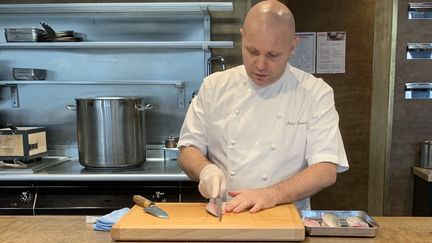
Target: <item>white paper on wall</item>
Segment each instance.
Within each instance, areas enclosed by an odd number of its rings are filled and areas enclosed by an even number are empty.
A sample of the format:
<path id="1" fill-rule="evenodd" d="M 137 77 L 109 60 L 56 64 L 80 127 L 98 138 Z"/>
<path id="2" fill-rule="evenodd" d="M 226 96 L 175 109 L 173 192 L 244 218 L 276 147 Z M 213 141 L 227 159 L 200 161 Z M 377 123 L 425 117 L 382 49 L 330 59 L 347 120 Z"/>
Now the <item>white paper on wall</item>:
<path id="1" fill-rule="evenodd" d="M 317 56 L 316 73 L 345 73 L 346 42 L 346 32 L 341 31 L 337 32 L 317 32 Z"/>
<path id="2" fill-rule="evenodd" d="M 299 39 L 299 43 L 293 52 L 292 56 L 290 58 L 289 62 L 291 65 L 309 73 L 316 73 L 316 32 L 297 32 L 296 35 Z"/>

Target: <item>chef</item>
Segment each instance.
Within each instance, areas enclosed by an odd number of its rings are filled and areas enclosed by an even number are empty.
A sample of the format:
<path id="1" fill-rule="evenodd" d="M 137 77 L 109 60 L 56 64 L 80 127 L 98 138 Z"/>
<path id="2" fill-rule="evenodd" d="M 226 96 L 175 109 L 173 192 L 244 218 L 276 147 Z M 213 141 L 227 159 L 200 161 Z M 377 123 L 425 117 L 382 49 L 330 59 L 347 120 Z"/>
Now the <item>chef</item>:
<path id="1" fill-rule="evenodd" d="M 275 0 L 259 2 L 249 11 L 241 28 L 243 65 L 221 72 L 215 73 L 205 78 L 197 96 L 192 100 L 180 133 L 179 148 L 179 165 L 189 177 L 200 182 L 198 188 L 203 197 L 210 198 L 221 197 L 228 201 L 225 211 L 237 213 L 248 210 L 252 213 L 281 204 L 294 203 L 300 209 L 310 209 L 309 197 L 321 190 L 335 183 L 337 174 L 348 169 L 348 163 L 338 125 L 339 117 L 335 108 L 332 88 L 322 80 L 289 65 L 288 60 L 298 42 L 295 32 L 294 17 L 286 6 Z"/>

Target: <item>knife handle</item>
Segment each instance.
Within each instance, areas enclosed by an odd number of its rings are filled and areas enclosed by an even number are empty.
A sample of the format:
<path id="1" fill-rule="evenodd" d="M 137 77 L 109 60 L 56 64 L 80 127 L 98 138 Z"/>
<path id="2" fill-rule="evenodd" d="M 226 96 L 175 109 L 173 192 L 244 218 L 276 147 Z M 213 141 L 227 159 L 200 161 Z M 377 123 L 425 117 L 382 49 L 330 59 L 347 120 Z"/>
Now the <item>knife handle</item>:
<path id="1" fill-rule="evenodd" d="M 133 197 L 133 201 L 138 205 L 143 207 L 146 208 L 152 205 L 154 205 L 154 202 L 140 195 L 134 195 Z"/>

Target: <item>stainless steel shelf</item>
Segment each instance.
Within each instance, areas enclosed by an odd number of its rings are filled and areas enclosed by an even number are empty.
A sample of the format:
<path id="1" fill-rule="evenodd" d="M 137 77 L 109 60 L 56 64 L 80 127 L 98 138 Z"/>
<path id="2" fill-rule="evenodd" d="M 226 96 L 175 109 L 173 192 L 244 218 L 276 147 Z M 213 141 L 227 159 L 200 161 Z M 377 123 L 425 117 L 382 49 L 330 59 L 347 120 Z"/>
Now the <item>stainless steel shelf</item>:
<path id="1" fill-rule="evenodd" d="M 432 99 L 432 83 L 406 83 L 405 86 L 405 99 Z"/>
<path id="2" fill-rule="evenodd" d="M 228 2 L 191 2 L 189 3 L 102 3 L 78 3 L 56 4 L 0 4 L 0 14 L 38 14 L 45 13 L 49 14 L 62 13 L 132 13 L 136 12 L 141 13 L 152 13 L 175 12 L 195 12 L 200 13 L 210 11 L 233 11 L 233 4 Z"/>
<path id="3" fill-rule="evenodd" d="M 172 41 L 150 42 L 119 42 L 114 42 L 6 42 L 0 43 L 0 49 L 11 49 L 28 48 L 32 49 L 55 48 L 71 49 L 96 48 L 118 48 L 122 49 L 135 48 L 152 48 L 183 49 L 203 49 L 205 50 L 211 48 L 233 48 L 233 41 Z"/>
<path id="4" fill-rule="evenodd" d="M 9 80 L 7 81 L 0 81 L 0 85 L 17 85 L 21 84 L 36 85 L 173 85 L 179 88 L 184 88 L 184 81 L 176 80 L 118 80 L 96 81 L 62 81 L 40 80 Z"/>
<path id="5" fill-rule="evenodd" d="M 19 108 L 18 85 L 174 85 L 177 89 L 177 108 L 184 108 L 185 104 L 185 90 L 184 81 L 176 80 L 118 80 L 96 81 L 66 81 L 36 80 L 8 80 L 6 81 L 0 81 L 0 85 L 9 86 L 11 90 L 11 101 L 12 107 Z"/>
<path id="6" fill-rule="evenodd" d="M 406 51 L 407 55 L 406 57 L 408 60 L 413 59 L 432 59 L 432 43 L 407 43 L 407 46 Z"/>
<path id="7" fill-rule="evenodd" d="M 432 3 L 430 2 L 412 2 L 414 3 L 409 3 L 408 8 L 408 19 L 431 19 L 432 17 Z"/>
<path id="8" fill-rule="evenodd" d="M 432 43 L 407 43 L 407 49 L 410 50 L 419 50 L 432 49 Z"/>

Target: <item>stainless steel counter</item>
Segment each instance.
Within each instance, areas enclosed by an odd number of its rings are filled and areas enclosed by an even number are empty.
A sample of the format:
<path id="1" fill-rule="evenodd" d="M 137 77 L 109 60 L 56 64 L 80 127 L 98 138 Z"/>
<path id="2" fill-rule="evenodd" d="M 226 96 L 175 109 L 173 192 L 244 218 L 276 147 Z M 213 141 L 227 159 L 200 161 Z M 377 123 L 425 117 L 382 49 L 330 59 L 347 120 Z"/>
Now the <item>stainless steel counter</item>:
<path id="1" fill-rule="evenodd" d="M 53 165 L 31 172 L 23 170 L 22 173 L 18 170 L 11 170 L 9 174 L 7 170 L 2 170 L 0 174 L 0 181 L 190 181 L 189 177 L 183 173 L 179 167 L 176 160 L 149 160 L 142 166 L 137 168 L 117 169 L 91 169 L 81 166 L 77 159 L 65 159 L 59 163 L 53 163 Z"/>

